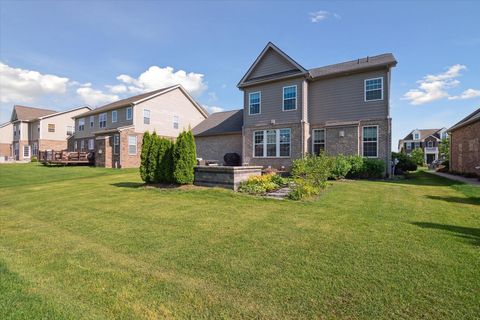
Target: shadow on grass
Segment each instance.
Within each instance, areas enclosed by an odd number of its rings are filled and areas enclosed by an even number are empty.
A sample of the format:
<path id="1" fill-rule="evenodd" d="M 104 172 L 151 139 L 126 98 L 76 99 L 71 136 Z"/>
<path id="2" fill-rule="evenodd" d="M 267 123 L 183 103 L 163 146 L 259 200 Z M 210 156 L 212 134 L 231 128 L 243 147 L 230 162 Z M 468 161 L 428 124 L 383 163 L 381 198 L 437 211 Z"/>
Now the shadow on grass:
<path id="1" fill-rule="evenodd" d="M 389 181 L 390 183 L 399 184 L 412 185 L 435 186 L 445 186 L 464 185 L 464 183 L 462 182 L 452 180 L 431 174 L 427 172 L 423 171 L 416 171 L 418 172 L 413 172 L 406 174 L 405 178 L 394 179 Z"/>
<path id="2" fill-rule="evenodd" d="M 116 183 L 110 184 L 117 187 L 126 188 L 146 188 L 167 189 L 178 189 L 183 190 L 198 189 L 202 189 L 202 187 L 198 187 L 193 185 L 189 185 L 167 184 L 149 184 L 138 182 L 118 182 L 120 183 Z"/>
<path id="3" fill-rule="evenodd" d="M 117 183 L 110 184 L 113 186 L 124 188 L 136 188 L 143 187 L 147 186 L 143 183 L 131 182 L 121 182 Z"/>
<path id="4" fill-rule="evenodd" d="M 433 223 L 423 222 L 413 222 L 412 224 L 422 228 L 433 229 L 443 230 L 448 232 L 453 233 L 457 236 L 465 239 L 471 242 L 476 246 L 480 246 L 480 229 L 478 228 L 463 227 L 451 225 Z"/>
<path id="5" fill-rule="evenodd" d="M 442 196 L 434 196 L 428 195 L 427 198 L 435 200 L 439 200 L 448 202 L 465 204 L 480 205 L 480 197 L 468 197 L 464 198 L 460 197 Z"/>

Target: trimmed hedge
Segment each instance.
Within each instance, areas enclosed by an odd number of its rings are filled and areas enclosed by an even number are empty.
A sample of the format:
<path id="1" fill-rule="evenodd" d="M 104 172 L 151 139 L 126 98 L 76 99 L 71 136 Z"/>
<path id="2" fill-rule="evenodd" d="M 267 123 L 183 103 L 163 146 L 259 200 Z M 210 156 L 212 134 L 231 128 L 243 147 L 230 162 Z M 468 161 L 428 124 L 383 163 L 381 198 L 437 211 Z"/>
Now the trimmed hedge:
<path id="1" fill-rule="evenodd" d="M 150 147 L 150 134 L 148 131 L 144 133 L 142 141 L 141 157 L 140 172 L 140 176 L 143 181 L 147 183 L 151 182 L 150 181 L 148 171 L 148 166 Z"/>
<path id="2" fill-rule="evenodd" d="M 194 168 L 196 164 L 196 148 L 194 138 L 191 130 L 183 132 L 179 135 L 175 144 L 173 155 L 174 168 L 173 175 L 175 182 L 179 184 L 192 184 L 194 180 Z"/>

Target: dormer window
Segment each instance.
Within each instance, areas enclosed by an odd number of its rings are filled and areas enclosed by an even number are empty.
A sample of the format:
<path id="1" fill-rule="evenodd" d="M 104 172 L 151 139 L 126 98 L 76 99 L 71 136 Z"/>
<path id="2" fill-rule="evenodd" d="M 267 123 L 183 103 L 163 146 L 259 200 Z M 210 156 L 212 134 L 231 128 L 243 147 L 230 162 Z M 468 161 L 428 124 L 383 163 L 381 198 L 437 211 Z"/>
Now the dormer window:
<path id="1" fill-rule="evenodd" d="M 286 87 L 283 88 L 283 111 L 296 110 L 297 108 L 297 87 L 295 84 L 294 86 L 290 86 Z"/>
<path id="2" fill-rule="evenodd" d="M 261 110 L 261 92 L 251 92 L 253 93 L 249 93 L 249 114 L 252 115 L 256 114 L 260 114 Z"/>
<path id="3" fill-rule="evenodd" d="M 383 77 L 378 77 L 380 78 L 366 79 L 365 82 L 365 91 L 364 95 L 365 99 L 365 102 L 372 101 L 383 100 Z"/>
<path id="4" fill-rule="evenodd" d="M 419 140 L 420 136 L 419 137 L 419 133 L 414 133 L 414 140 Z"/>

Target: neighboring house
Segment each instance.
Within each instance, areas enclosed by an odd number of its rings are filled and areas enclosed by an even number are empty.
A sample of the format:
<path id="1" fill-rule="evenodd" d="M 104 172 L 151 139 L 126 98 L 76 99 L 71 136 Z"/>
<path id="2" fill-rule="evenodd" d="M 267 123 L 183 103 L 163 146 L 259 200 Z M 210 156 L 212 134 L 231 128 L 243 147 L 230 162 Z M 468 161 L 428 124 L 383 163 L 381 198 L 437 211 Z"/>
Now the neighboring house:
<path id="1" fill-rule="evenodd" d="M 307 153 L 318 153 L 323 150 L 330 155 L 345 154 L 381 159 L 385 161 L 388 175 L 390 170 L 391 146 L 390 90 L 391 70 L 397 63 L 393 55 L 389 53 L 328 66 L 307 70 L 271 43 L 269 42 L 238 84 L 244 95 L 242 134 L 238 135 L 238 124 L 235 128 L 236 136 L 232 136 L 232 128 L 222 123 L 216 124 L 217 130 L 210 130 L 213 134 L 195 128 L 196 139 L 201 138 L 202 142 L 197 142 L 199 155 L 222 160 L 224 153 L 233 149 L 218 148 L 216 156 L 204 150 L 203 145 L 225 145 L 227 134 L 232 141 L 228 145 L 237 146 L 241 143 L 242 164 L 269 166 L 279 168 L 291 166 L 293 160 Z M 208 125 L 215 125 L 210 119 L 206 119 Z"/>
<path id="2" fill-rule="evenodd" d="M 0 125 L 0 158 L 4 158 L 2 159 L 8 158 L 12 156 L 12 152 L 13 130 L 13 125 L 11 122 L 7 122 Z"/>
<path id="3" fill-rule="evenodd" d="M 12 141 L 12 155 L 15 160 L 28 160 L 33 156 L 38 156 L 38 150 L 63 150 L 67 148 L 67 138 L 74 133 L 74 121 L 72 117 L 90 110 L 90 107 L 84 106 L 64 111 L 59 111 L 15 105 L 12 111 L 11 120 L 13 136 Z"/>
<path id="4" fill-rule="evenodd" d="M 424 159 L 425 163 L 429 164 L 436 160 L 440 158 L 439 148 L 441 144 L 442 139 L 446 138 L 448 134 L 446 128 L 442 128 L 440 129 L 417 129 L 413 130 L 404 138 L 399 141 L 398 149 L 400 153 L 410 154 L 414 150 L 418 148 L 422 149 L 424 153 Z"/>
<path id="5" fill-rule="evenodd" d="M 69 151 L 95 151 L 95 166 L 123 168 L 140 166 L 140 157 L 141 145 L 144 132 L 149 131 L 151 134 L 154 130 L 159 136 L 168 137 L 174 139 L 184 129 L 192 128 L 208 117 L 208 112 L 192 98 L 182 86 L 175 85 L 114 102 L 79 115 L 75 116 L 75 135 L 69 139 Z"/>
<path id="6" fill-rule="evenodd" d="M 450 137 L 450 171 L 462 174 L 474 174 L 480 177 L 480 108 L 475 111 L 450 128 L 448 130 Z"/>

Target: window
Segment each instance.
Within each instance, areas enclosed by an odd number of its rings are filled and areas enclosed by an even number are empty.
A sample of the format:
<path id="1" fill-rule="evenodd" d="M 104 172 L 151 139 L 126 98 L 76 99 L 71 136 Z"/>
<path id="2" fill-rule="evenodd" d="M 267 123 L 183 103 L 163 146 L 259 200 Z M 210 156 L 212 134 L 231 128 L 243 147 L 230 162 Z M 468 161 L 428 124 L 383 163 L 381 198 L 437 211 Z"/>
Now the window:
<path id="1" fill-rule="evenodd" d="M 32 152 L 34 156 L 37 156 L 38 154 L 38 144 L 39 143 L 35 142 L 33 144 Z"/>
<path id="2" fill-rule="evenodd" d="M 40 125 L 37 125 L 37 132 L 40 133 Z"/>
<path id="3" fill-rule="evenodd" d="M 48 132 L 55 132 L 55 124 L 48 124 Z"/>
<path id="4" fill-rule="evenodd" d="M 260 114 L 261 110 L 261 92 L 252 92 L 254 93 L 249 93 L 249 114 L 252 115 L 256 114 Z"/>
<path id="5" fill-rule="evenodd" d="M 132 120 L 133 114 L 133 112 L 132 107 L 128 107 L 127 109 L 126 107 L 126 120 Z"/>
<path id="6" fill-rule="evenodd" d="M 144 124 L 150 124 L 150 110 L 146 109 L 143 110 Z"/>
<path id="7" fill-rule="evenodd" d="M 317 129 L 313 130 L 313 153 L 317 155 L 320 154 L 321 151 L 325 151 L 325 129 Z"/>
<path id="8" fill-rule="evenodd" d="M 254 133 L 254 157 L 290 157 L 291 135 L 291 131 L 288 127 L 284 129 L 276 129 L 256 131 Z"/>
<path id="9" fill-rule="evenodd" d="M 78 144 L 77 141 L 74 141 L 74 150 L 75 152 L 78 148 Z"/>
<path id="10" fill-rule="evenodd" d="M 365 80 L 365 101 L 371 101 L 382 100 L 383 98 L 383 79 L 384 78 L 380 77 L 379 78 L 369 79 Z"/>
<path id="11" fill-rule="evenodd" d="M 29 158 L 30 156 L 30 146 L 28 145 L 24 145 L 23 156 L 25 158 Z"/>
<path id="12" fill-rule="evenodd" d="M 367 127 L 363 127 L 363 156 L 366 157 L 378 157 L 378 126 L 365 126 Z"/>
<path id="13" fill-rule="evenodd" d="M 17 131 L 17 127 L 15 126 L 13 126 L 13 135 L 15 138 Z"/>
<path id="14" fill-rule="evenodd" d="M 128 135 L 128 151 L 130 155 L 136 155 L 137 153 L 137 136 Z"/>
<path id="15" fill-rule="evenodd" d="M 86 141 L 82 140 L 80 142 L 80 151 L 83 151 L 85 147 L 85 142 Z"/>
<path id="16" fill-rule="evenodd" d="M 433 141 L 428 141 L 427 144 L 428 148 L 432 148 L 433 146 Z"/>
<path id="17" fill-rule="evenodd" d="M 94 116 L 90 116 L 90 126 L 91 128 L 94 127 Z"/>
<path id="18" fill-rule="evenodd" d="M 111 114 L 112 118 L 112 123 L 118 122 L 117 121 L 117 112 L 115 109 L 114 112 L 113 110 Z"/>
<path id="19" fill-rule="evenodd" d="M 105 113 L 103 113 L 99 115 L 99 127 L 102 128 L 106 128 L 107 120 L 107 114 Z"/>
<path id="20" fill-rule="evenodd" d="M 297 108 L 297 87 L 295 84 L 294 86 L 290 86 L 286 87 L 283 88 L 283 111 L 296 110 Z"/>
<path id="21" fill-rule="evenodd" d="M 410 142 L 406 142 L 406 148 L 407 150 L 411 150 L 412 148 L 412 143 Z"/>
<path id="22" fill-rule="evenodd" d="M 85 127 L 85 120 L 84 118 L 80 118 L 78 124 L 78 131 L 84 131 Z"/>
<path id="23" fill-rule="evenodd" d="M 119 154 L 120 144 L 120 138 L 118 134 L 115 134 L 113 138 L 114 138 L 114 155 L 118 155 Z M 129 154 L 130 152 L 130 145 L 129 146 Z M 135 148 L 135 154 L 136 152 L 136 147 Z M 136 142 L 135 141 L 135 146 L 136 146 Z M 130 137 L 128 138 L 130 139 Z M 130 140 L 129 141 L 130 144 Z"/>
<path id="24" fill-rule="evenodd" d="M 73 127 L 71 126 L 66 126 L 66 134 L 68 135 L 72 135 L 73 133 Z"/>
<path id="25" fill-rule="evenodd" d="M 414 135 L 414 140 L 419 140 L 419 135 L 420 134 L 416 133 Z"/>
<path id="26" fill-rule="evenodd" d="M 90 150 L 94 150 L 94 139 L 92 138 L 91 137 L 88 141 L 88 149 Z"/>
<path id="27" fill-rule="evenodd" d="M 173 127 L 174 129 L 178 129 L 179 127 L 179 118 L 178 116 L 174 116 L 173 119 Z"/>

